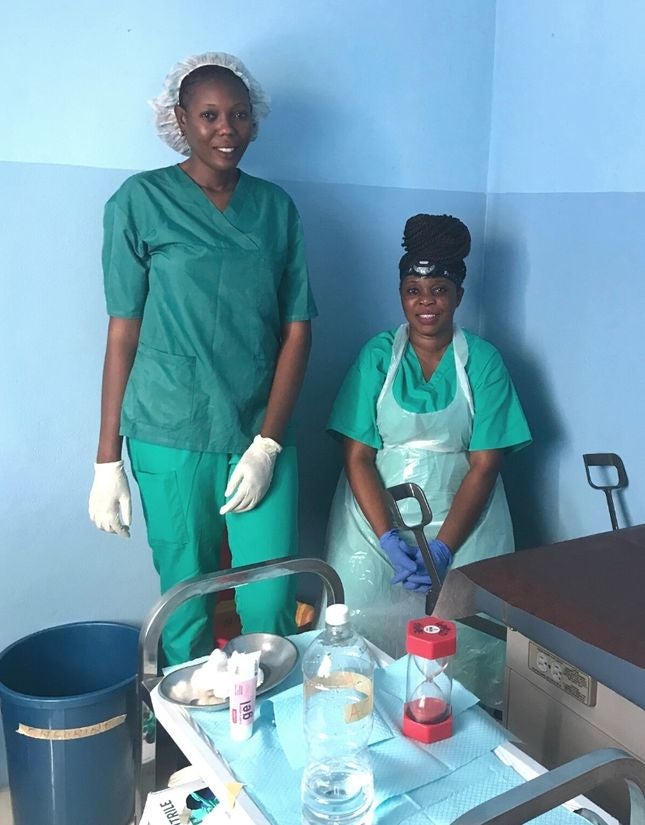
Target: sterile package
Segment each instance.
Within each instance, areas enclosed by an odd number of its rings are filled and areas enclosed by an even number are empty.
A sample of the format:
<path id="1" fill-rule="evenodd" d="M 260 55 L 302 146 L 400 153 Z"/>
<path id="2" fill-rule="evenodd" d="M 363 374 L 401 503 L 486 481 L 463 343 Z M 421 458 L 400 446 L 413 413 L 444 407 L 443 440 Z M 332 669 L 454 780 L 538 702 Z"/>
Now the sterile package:
<path id="1" fill-rule="evenodd" d="M 232 822 L 230 812 L 222 805 L 218 805 L 211 811 L 200 817 L 199 815 L 193 812 L 193 819 L 190 818 L 191 813 L 187 808 L 187 801 L 191 795 L 198 792 L 204 788 L 204 781 L 199 779 L 159 791 L 149 793 L 147 798 L 142 817 L 141 825 L 191 825 L 198 822 L 204 825 L 221 825 Z"/>

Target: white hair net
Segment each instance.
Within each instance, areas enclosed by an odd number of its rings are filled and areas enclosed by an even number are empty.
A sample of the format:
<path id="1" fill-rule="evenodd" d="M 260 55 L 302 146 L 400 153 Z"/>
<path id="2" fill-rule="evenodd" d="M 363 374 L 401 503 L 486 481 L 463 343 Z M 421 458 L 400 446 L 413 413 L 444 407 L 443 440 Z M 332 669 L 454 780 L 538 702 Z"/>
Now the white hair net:
<path id="1" fill-rule="evenodd" d="M 242 80 L 248 90 L 252 109 L 252 141 L 257 136 L 260 120 L 270 113 L 270 99 L 240 60 L 232 55 L 220 52 L 210 52 L 191 56 L 179 62 L 173 67 L 165 78 L 163 92 L 149 102 L 155 113 L 155 121 L 157 133 L 161 140 L 173 149 L 186 156 L 190 155 L 190 149 L 185 137 L 182 133 L 176 119 L 174 108 L 178 103 L 180 85 L 185 77 L 194 70 L 205 65 L 221 66 L 231 71 Z"/>

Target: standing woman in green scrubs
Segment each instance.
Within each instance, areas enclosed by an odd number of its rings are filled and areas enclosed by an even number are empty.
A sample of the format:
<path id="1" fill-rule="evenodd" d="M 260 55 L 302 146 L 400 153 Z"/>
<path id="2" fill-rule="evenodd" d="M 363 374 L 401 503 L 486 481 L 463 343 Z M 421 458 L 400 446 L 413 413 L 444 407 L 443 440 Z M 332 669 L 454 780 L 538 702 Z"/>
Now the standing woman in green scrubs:
<path id="1" fill-rule="evenodd" d="M 333 501 L 327 539 L 327 560 L 340 573 L 356 629 L 395 658 L 404 653 L 406 620 L 424 615 L 424 595 L 431 583 L 419 550 L 394 528 L 384 488 L 413 481 L 423 488 L 434 517 L 426 530 L 432 557 L 441 576 L 450 568 L 514 550 L 512 525 L 499 472 L 504 454 L 529 444 L 531 436 L 515 390 L 498 351 L 491 344 L 457 326 L 452 318 L 462 299 L 466 257 L 471 249 L 468 227 L 452 216 L 421 214 L 407 220 L 404 235 L 405 252 L 400 262 L 400 298 L 407 323 L 376 336 L 366 344 L 346 377 L 333 408 L 327 429 L 344 440 L 345 466 Z M 455 675 L 487 705 L 499 708 L 502 699 L 504 643 L 459 625 Z"/>
<path id="2" fill-rule="evenodd" d="M 266 96 L 239 59 L 224 53 L 208 53 L 183 60 L 168 74 L 163 92 L 153 103 L 159 137 L 188 158 L 177 165 L 131 176 L 107 202 L 104 220 L 103 271 L 109 323 L 103 376 L 100 437 L 88 512 L 99 529 L 128 537 L 132 504 L 120 451 L 125 436 L 133 474 L 140 490 L 148 537 L 163 592 L 184 579 L 218 570 L 220 544 L 226 529 L 234 566 L 297 553 L 297 454 L 287 425 L 303 380 L 311 342 L 310 320 L 316 313 L 308 278 L 300 218 L 290 197 L 278 186 L 242 172 L 237 166 L 269 108 Z M 235 596 L 244 632 L 295 633 L 295 600 L 291 576 L 240 588 Z M 212 651 L 214 597 L 194 598 L 173 614 L 162 637 L 166 663 L 177 664 Z"/>

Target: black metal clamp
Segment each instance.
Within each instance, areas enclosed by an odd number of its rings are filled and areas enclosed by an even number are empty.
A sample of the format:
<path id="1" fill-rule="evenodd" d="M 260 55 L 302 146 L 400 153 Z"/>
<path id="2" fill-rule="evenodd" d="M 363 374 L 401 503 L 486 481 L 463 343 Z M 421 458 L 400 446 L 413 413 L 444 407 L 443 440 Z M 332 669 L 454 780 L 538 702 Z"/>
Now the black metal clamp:
<path id="1" fill-rule="evenodd" d="M 587 479 L 590 486 L 595 489 L 602 490 L 605 494 L 613 531 L 619 529 L 612 493 L 615 490 L 621 490 L 627 486 L 628 480 L 625 468 L 622 459 L 617 454 L 611 453 L 594 453 L 592 454 L 583 454 L 583 458 Z M 608 484 L 602 485 L 594 483 L 591 477 L 590 467 L 614 467 L 617 472 L 617 483 L 612 485 Z"/>
<path id="2" fill-rule="evenodd" d="M 392 514 L 395 524 L 398 528 L 411 531 L 421 552 L 423 560 L 431 579 L 432 584 L 426 595 L 425 610 L 427 615 L 433 615 L 444 581 L 439 575 L 431 553 L 424 529 L 432 520 L 433 516 L 430 506 L 423 490 L 419 485 L 410 482 L 396 485 L 386 489 L 392 500 L 391 505 Z M 460 618 L 461 623 L 486 634 L 502 640 L 506 640 L 506 627 L 491 619 L 481 615 L 473 615 Z M 420 521 L 415 524 L 407 524 L 397 503 L 411 497 L 418 503 L 421 513 Z"/>
<path id="3" fill-rule="evenodd" d="M 432 583 L 426 595 L 425 609 L 428 616 L 432 615 L 443 583 L 435 564 L 423 529 L 432 522 L 433 515 L 424 492 L 420 486 L 410 482 L 389 487 L 387 491 L 392 500 L 391 507 L 395 524 L 398 528 L 411 531 L 416 541 Z M 400 510 L 398 503 L 409 498 L 413 499 L 418 503 L 421 514 L 420 521 L 414 524 L 407 524 Z"/>

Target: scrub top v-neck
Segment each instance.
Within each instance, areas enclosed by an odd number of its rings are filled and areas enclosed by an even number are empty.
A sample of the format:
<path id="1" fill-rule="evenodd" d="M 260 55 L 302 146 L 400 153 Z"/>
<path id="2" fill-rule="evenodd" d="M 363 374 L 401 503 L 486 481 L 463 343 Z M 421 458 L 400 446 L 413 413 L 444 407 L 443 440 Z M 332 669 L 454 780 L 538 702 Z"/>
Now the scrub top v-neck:
<path id="1" fill-rule="evenodd" d="M 233 228 L 237 226 L 243 218 L 243 207 L 249 193 L 250 180 L 257 180 L 239 170 L 239 178 L 224 209 L 220 209 L 208 196 L 201 186 L 178 164 L 170 168 L 177 172 L 178 182 L 186 187 L 187 191 L 191 192 L 206 214 L 211 216 L 216 226 L 226 227 L 228 223 Z M 226 223 L 220 222 L 223 217 Z"/>
<path id="2" fill-rule="evenodd" d="M 191 177 L 189 173 L 184 170 L 181 164 L 177 164 L 175 168 L 181 173 L 183 173 L 193 185 L 197 188 L 212 207 L 226 217 L 230 217 L 235 211 L 234 202 L 236 198 L 236 194 L 240 193 L 237 198 L 243 198 L 244 187 L 243 173 L 238 169 L 238 178 L 227 202 L 224 208 L 219 207 L 206 193 L 204 189 Z"/>
<path id="3" fill-rule="evenodd" d="M 122 404 L 121 434 L 152 443 L 198 451 L 238 453 L 248 446 L 263 420 L 279 348 L 283 323 L 312 319 L 316 311 L 308 280 L 300 218 L 291 199 L 280 187 L 242 172 L 227 208 L 221 211 L 180 167 L 173 166 L 131 176 L 108 202 L 105 209 L 103 263 L 108 314 L 113 317 L 142 319 L 139 345 Z"/>

